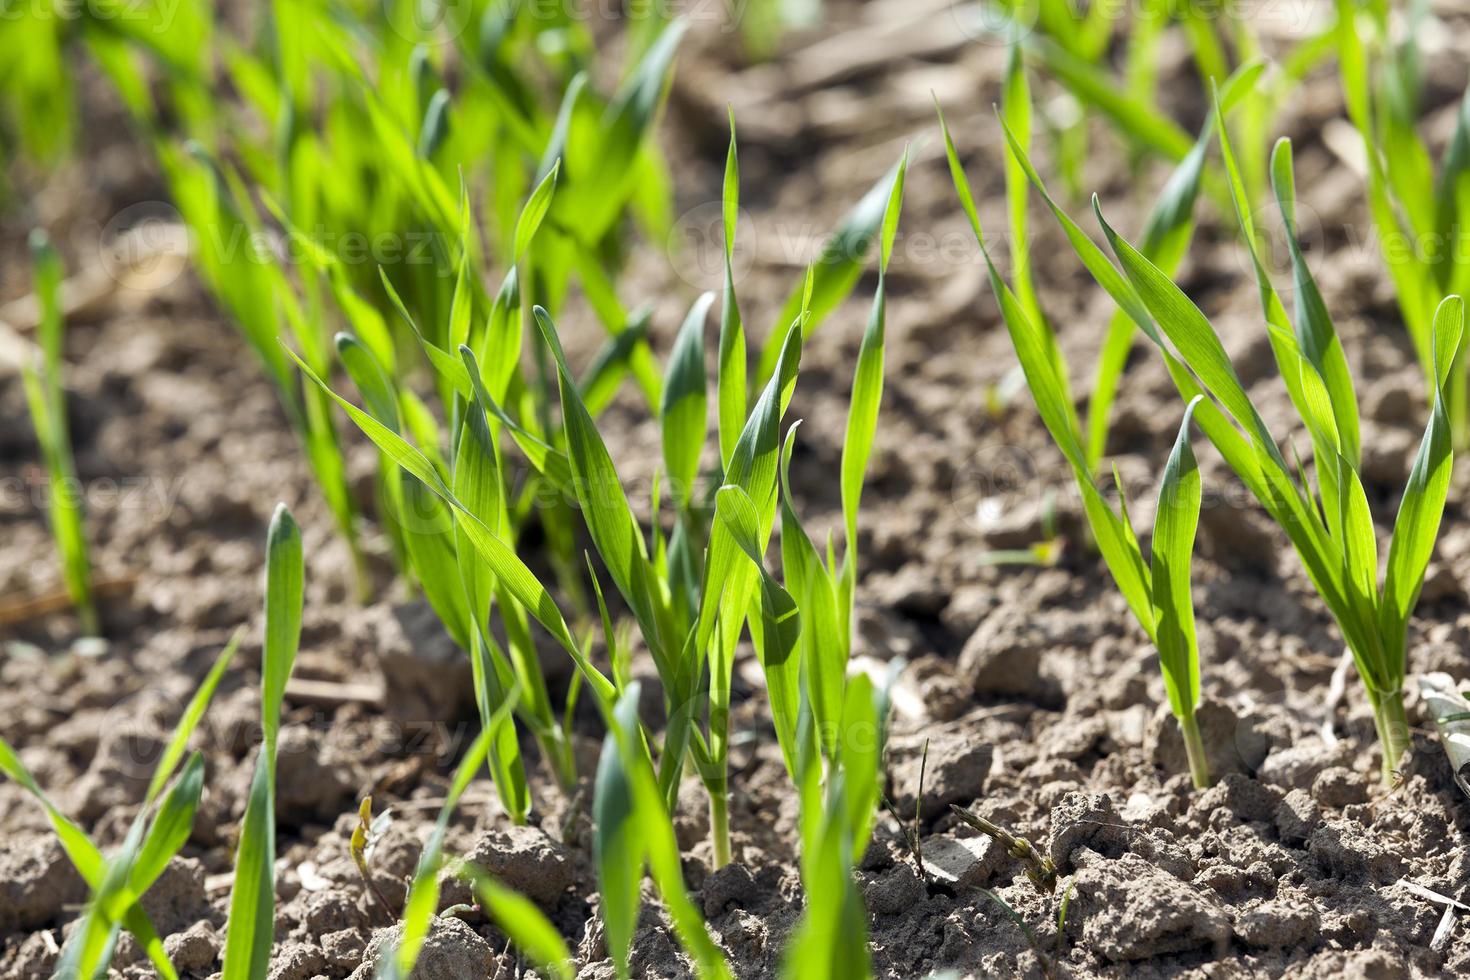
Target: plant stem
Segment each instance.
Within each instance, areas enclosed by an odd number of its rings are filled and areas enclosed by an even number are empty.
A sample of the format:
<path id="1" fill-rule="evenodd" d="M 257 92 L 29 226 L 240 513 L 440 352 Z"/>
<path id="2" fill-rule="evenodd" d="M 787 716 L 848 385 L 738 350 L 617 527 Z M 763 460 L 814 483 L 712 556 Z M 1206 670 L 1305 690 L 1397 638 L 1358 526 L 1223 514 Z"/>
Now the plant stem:
<path id="1" fill-rule="evenodd" d="M 1198 790 L 1211 786 L 1211 781 L 1206 752 L 1195 715 L 1192 712 L 1188 715 L 1177 719 L 1182 734 L 1193 784 Z"/>
<path id="2" fill-rule="evenodd" d="M 1400 762 L 1407 750 L 1410 742 L 1409 727 L 1404 707 L 1402 690 L 1377 695 L 1370 690 L 1369 699 L 1373 706 L 1377 732 L 1383 756 L 1382 760 L 1383 780 L 1386 786 L 1392 784 Z"/>
<path id="3" fill-rule="evenodd" d="M 726 783 L 722 780 L 717 784 L 712 782 L 707 784 L 709 794 L 711 826 L 710 833 L 714 851 L 714 866 L 716 870 L 730 863 L 731 857 L 728 812 L 728 797 Z"/>
<path id="4" fill-rule="evenodd" d="M 542 747 L 546 751 L 552 769 L 561 789 L 569 795 L 577 788 L 577 776 L 575 756 L 571 742 L 561 728 L 553 728 L 550 734 L 542 740 Z"/>

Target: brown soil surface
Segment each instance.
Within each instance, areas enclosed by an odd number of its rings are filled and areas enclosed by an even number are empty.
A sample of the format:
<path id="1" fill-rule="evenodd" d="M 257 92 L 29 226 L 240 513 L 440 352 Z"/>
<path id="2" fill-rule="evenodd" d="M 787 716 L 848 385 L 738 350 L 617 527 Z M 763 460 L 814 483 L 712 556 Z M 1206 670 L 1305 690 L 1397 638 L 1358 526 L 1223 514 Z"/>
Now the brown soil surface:
<path id="1" fill-rule="evenodd" d="M 1015 363 L 944 166 L 929 92 L 944 102 L 990 228 L 1005 226 L 996 101 L 1005 50 L 964 37 L 941 2 L 917 16 L 903 4 L 831 5 L 831 23 L 767 66 L 736 66 L 719 26 L 701 23 L 686 43 L 664 128 L 687 232 L 716 216 L 727 99 L 741 122 L 746 322 L 768 324 L 825 230 L 914 140 L 915 155 L 891 281 L 887 387 L 864 515 L 856 654 L 871 663 L 904 656 L 889 764 L 894 804 L 912 814 L 922 744 L 930 743 L 922 810 L 926 858 L 964 871 L 958 884 L 921 874 L 886 814 L 860 870 L 879 975 L 907 979 L 946 969 L 973 976 L 1431 977 L 1470 971 L 1465 925 L 1430 949 L 1442 909 L 1403 887 L 1409 881 L 1470 901 L 1466 804 L 1412 694 L 1413 752 L 1394 791 L 1379 786 L 1371 714 L 1350 669 L 1342 697 L 1329 697 L 1342 643 L 1282 536 L 1204 448 L 1206 498 L 1195 590 L 1202 645 L 1205 729 L 1219 783 L 1203 793 L 1189 787 L 1155 657 L 1085 538 L 1071 482 L 1024 392 L 996 411 L 990 396 Z M 357 800 L 369 791 L 397 817 L 375 860 L 380 887 L 400 897 L 443 795 L 453 755 L 473 729 L 461 694 L 468 667 L 421 605 L 404 599 L 380 553 L 376 599 L 364 607 L 351 597 L 348 562 L 272 391 L 240 340 L 187 272 L 163 288 L 121 290 L 71 324 L 71 414 L 98 575 L 111 582 L 105 653 L 71 651 L 76 625 L 65 613 L 0 624 L 0 730 L 64 808 L 105 842 L 119 841 L 141 798 L 156 747 L 224 641 L 243 622 L 252 630 L 205 723 L 209 786 L 191 843 L 145 901 L 181 971 L 202 978 L 217 972 L 235 831 L 243 808 L 258 708 L 260 589 L 266 523 L 277 500 L 291 505 L 306 532 L 308 589 L 299 678 L 372 686 L 393 679 L 391 706 L 298 697 L 289 701 L 280 760 L 281 833 L 275 979 L 367 976 L 387 925 L 359 882 L 346 848 Z M 1343 114 L 1334 73 L 1317 72 L 1292 100 L 1283 130 L 1293 136 L 1312 261 L 1361 387 L 1369 497 L 1385 534 L 1425 418 L 1416 367 L 1371 239 L 1359 180 L 1323 137 Z M 753 662 L 744 664 L 732 818 L 737 864 L 711 875 L 701 792 L 691 785 L 679 818 L 690 884 L 741 975 L 771 977 L 802 902 L 795 860 L 796 803 L 774 747 Z M 486 782 L 472 787 L 449 838 L 455 853 L 478 852 L 546 909 L 577 951 L 583 976 L 613 975 L 597 926 L 585 793 L 569 800 L 539 775 L 532 827 L 511 828 Z M 95 262 L 99 227 L 163 193 L 105 97 L 89 100 L 85 161 L 41 180 L 0 221 L 0 303 L 25 294 L 24 234 L 36 223 L 55 229 L 73 271 Z M 46 976 L 85 892 L 28 796 L 0 785 L 0 976 Z M 807 419 L 792 472 L 808 528 L 840 520 L 835 482 L 851 373 L 873 283 L 871 275 L 810 342 L 791 415 Z M 17 378 L 0 374 L 0 608 L 58 589 L 38 462 Z M 1217 321 L 1245 381 L 1279 437 L 1292 431 L 1241 250 L 1205 200 L 1203 223 L 1181 283 Z M 1470 678 L 1470 526 L 1457 488 L 1410 640 L 1410 669 Z M 1159 362 L 1140 346 L 1127 377 L 1110 445 L 1142 528 L 1182 409 Z M 1111 308 L 1040 211 L 1033 213 L 1038 286 L 1083 390 Z M 654 297 L 661 352 L 704 277 L 698 255 L 654 243 L 636 254 L 627 296 Z M 477 918 L 436 926 L 421 976 L 515 976 L 515 954 L 494 927 Z M 1116 227 L 1135 236 L 1165 170 L 1132 171 L 1113 137 L 1097 129 L 1086 176 Z M 1038 843 L 1063 872 L 1056 896 L 1038 894 L 1017 864 L 955 822 L 947 803 L 962 803 Z M 607 413 L 602 428 L 629 484 L 647 488 L 657 454 L 647 413 L 630 397 Z M 1465 81 L 1463 32 L 1429 62 L 1430 131 L 1441 144 Z M 686 975 L 668 924 L 650 911 L 635 947 L 639 975 Z M 1035 541 L 1053 492 L 1062 553 L 1055 567 L 996 566 L 986 554 Z M 593 318 L 571 311 L 562 325 L 585 355 L 599 340 Z M 355 441 L 352 470 L 368 500 L 375 454 Z M 1183 51 L 1167 47 L 1162 72 L 1195 93 Z M 116 962 L 126 976 L 151 975 L 127 940 Z M 1203 119 L 1199 99 L 1181 94 L 1176 113 L 1190 127 Z M 1026 920 L 1033 944 L 982 885 Z M 583 758 L 595 759 L 597 725 L 588 719 Z M 884 17 L 922 26 L 885 36 Z M 547 670 L 562 685 L 569 667 L 557 658 Z"/>

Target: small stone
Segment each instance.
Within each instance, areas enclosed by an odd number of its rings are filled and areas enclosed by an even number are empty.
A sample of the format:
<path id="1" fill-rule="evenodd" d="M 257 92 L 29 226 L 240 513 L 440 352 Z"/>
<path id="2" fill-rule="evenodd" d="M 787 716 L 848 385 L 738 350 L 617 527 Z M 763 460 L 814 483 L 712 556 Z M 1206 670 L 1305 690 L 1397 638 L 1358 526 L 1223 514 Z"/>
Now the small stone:
<path id="1" fill-rule="evenodd" d="M 144 895 L 141 904 L 160 933 L 166 935 L 184 930 L 209 915 L 209 905 L 205 888 L 205 873 L 203 865 L 195 859 L 177 857 L 172 859 Z"/>
<path id="2" fill-rule="evenodd" d="M 316 732 L 299 725 L 290 725 L 281 731 L 278 750 L 276 784 L 277 809 L 284 820 L 303 823 L 321 819 L 333 819 L 352 807 L 355 787 L 351 763 Z"/>
<path id="3" fill-rule="evenodd" d="M 307 943 L 294 942 L 277 946 L 273 949 L 268 972 L 268 980 L 311 980 L 322 972 L 326 966 L 326 961 L 322 952 L 317 946 Z"/>
<path id="4" fill-rule="evenodd" d="M 331 889 L 317 892 L 311 892 L 303 896 L 304 905 L 299 918 L 312 935 L 323 935 L 341 930 L 363 928 L 373 920 L 363 912 L 358 900 L 360 892 L 341 889 Z"/>
<path id="5" fill-rule="evenodd" d="M 474 688 L 471 661 L 451 639 L 427 601 L 391 605 L 370 605 L 345 620 L 344 631 L 363 657 L 375 659 L 383 675 L 386 689 L 393 692 L 385 707 L 396 717 L 412 721 L 439 719 L 447 722 L 471 716 L 474 709 Z"/>
<path id="6" fill-rule="evenodd" d="M 944 835 L 935 835 L 922 840 L 921 853 L 925 871 L 934 880 L 955 890 L 982 886 L 998 868 L 1004 859 L 1000 845 L 988 836 L 957 838 Z"/>
<path id="7" fill-rule="evenodd" d="M 1322 821 L 1322 814 L 1316 803 L 1306 790 L 1294 789 L 1288 792 L 1276 809 L 1274 818 L 1278 834 L 1282 842 L 1291 846 L 1300 846 L 1306 842 Z"/>
<path id="8" fill-rule="evenodd" d="M 1380 427 L 1373 439 L 1365 440 L 1362 447 L 1360 474 L 1365 484 L 1370 486 L 1401 488 L 1407 479 L 1410 467 L 1416 455 L 1418 436 L 1409 429 L 1390 427 Z"/>
<path id="9" fill-rule="evenodd" d="M 1253 509 L 1230 505 L 1227 501 L 1219 500 L 1206 503 L 1201 509 L 1199 527 L 1200 551 L 1228 568 L 1267 574 L 1275 573 L 1277 557 L 1284 545 L 1284 536 L 1272 520 Z"/>
<path id="10" fill-rule="evenodd" d="M 1108 795 L 1070 792 L 1051 810 L 1051 836 L 1048 851 L 1050 858 L 1060 872 L 1064 872 L 1077 862 L 1079 849 L 1085 848 L 1107 857 L 1118 857 L 1128 849 L 1128 830 L 1117 813 Z"/>
<path id="11" fill-rule="evenodd" d="M 346 929 L 335 932 L 327 933 L 321 937 L 322 951 L 330 967 L 340 975 L 354 970 L 361 963 L 366 946 L 366 942 L 363 932 L 357 929 Z"/>
<path id="12" fill-rule="evenodd" d="M 1107 721 L 1098 714 L 1086 717 L 1068 719 L 1052 730 L 1055 734 L 1044 743 L 1043 748 L 1046 753 L 1057 758 L 1076 761 L 1091 754 L 1108 735 Z"/>
<path id="13" fill-rule="evenodd" d="M 550 908 L 575 882 L 575 867 L 567 848 L 538 828 L 527 826 L 512 826 L 503 830 L 492 831 L 481 836 L 464 860 L 489 872 L 506 885 L 544 908 Z"/>
<path id="14" fill-rule="evenodd" d="M 1235 934 L 1247 945 L 1259 948 L 1288 948 L 1300 944 L 1320 928 L 1320 918 L 1312 906 L 1303 902 L 1287 900 L 1274 900 L 1265 902 L 1251 910 L 1238 915 L 1234 924 Z"/>
<path id="15" fill-rule="evenodd" d="M 1365 397 L 1365 415 L 1381 423 L 1422 428 L 1425 404 L 1421 395 L 1417 394 L 1405 377 L 1384 377 L 1369 387 Z"/>
<path id="16" fill-rule="evenodd" d="M 920 716 L 939 722 L 952 721 L 962 715 L 972 703 L 972 690 L 956 672 L 953 663 L 933 655 L 926 655 L 915 659 L 900 677 L 895 695 L 895 706 L 899 708 L 898 692 L 908 693 L 919 710 Z"/>
<path id="17" fill-rule="evenodd" d="M 1453 599 L 1463 600 L 1465 596 L 1464 588 L 1451 567 L 1439 562 L 1431 562 L 1426 570 L 1425 577 L 1420 593 L 1420 603 L 1430 603 Z"/>
<path id="18" fill-rule="evenodd" d="M 673 821 L 677 840 L 682 851 L 690 851 L 708 836 L 710 831 L 709 798 L 702 784 L 695 780 L 687 780 L 681 785 Z"/>
<path id="19" fill-rule="evenodd" d="M 1335 765 L 1320 772 L 1313 781 L 1311 793 L 1314 799 L 1323 806 L 1333 808 L 1341 808 L 1349 805 L 1366 803 L 1368 796 L 1368 788 L 1366 780 L 1359 774 L 1345 767 Z"/>

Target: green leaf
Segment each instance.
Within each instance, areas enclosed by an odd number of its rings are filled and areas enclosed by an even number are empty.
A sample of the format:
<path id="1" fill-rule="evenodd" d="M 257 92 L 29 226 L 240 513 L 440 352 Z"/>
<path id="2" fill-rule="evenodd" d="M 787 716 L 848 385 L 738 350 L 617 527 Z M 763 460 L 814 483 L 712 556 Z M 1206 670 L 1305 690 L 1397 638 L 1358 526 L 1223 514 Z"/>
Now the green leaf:
<path id="1" fill-rule="evenodd" d="M 616 747 L 617 765 L 622 771 L 622 787 L 631 797 L 635 824 L 625 829 L 639 840 L 622 852 L 624 862 L 646 855 L 648 866 L 683 950 L 694 963 L 695 974 L 703 980 L 727 980 L 733 975 L 723 952 L 711 937 L 684 884 L 680 852 L 672 821 L 645 750 L 638 719 L 639 687 L 636 682 L 623 693 L 607 717 L 609 733 L 604 745 L 604 761 L 609 743 Z M 625 972 L 625 962 L 614 957 L 615 965 Z M 630 913 L 636 923 L 636 904 Z M 595 823 L 600 836 L 602 829 L 600 821 Z M 599 783 L 604 770 L 599 766 Z"/>
<path id="2" fill-rule="evenodd" d="M 275 511 L 267 535 L 265 630 L 262 657 L 262 726 L 267 753 L 274 758 L 281 708 L 287 683 L 297 654 L 302 622 L 304 574 L 301 532 L 289 510 L 282 503 Z"/>
<path id="3" fill-rule="evenodd" d="M 500 929 L 538 969 L 559 980 L 573 980 L 575 974 L 573 957 L 562 936 L 535 904 L 472 865 L 466 865 L 464 871 L 471 879 L 474 891 L 482 906 Z"/>
<path id="4" fill-rule="evenodd" d="M 444 842 L 450 822 L 462 796 L 485 761 L 500 721 L 511 712 L 518 693 L 513 690 L 505 703 L 498 708 L 491 725 L 484 728 L 466 751 L 457 766 L 434 828 L 422 850 L 404 907 L 400 937 L 395 947 L 379 958 L 376 976 L 384 980 L 408 980 L 413 974 L 416 963 L 437 911 Z"/>
<path id="5" fill-rule="evenodd" d="M 400 436 L 336 393 L 300 358 L 291 353 L 303 373 L 344 410 L 363 433 L 398 465 L 415 476 L 456 510 L 456 520 L 474 547 L 484 558 L 504 589 L 543 625 L 551 636 L 567 651 L 600 700 L 612 697 L 614 689 L 611 684 L 588 660 L 572 636 L 563 616 L 547 590 L 509 545 L 496 536 L 485 524 L 468 511 L 444 483 L 431 462 L 418 450 Z"/>
<path id="6" fill-rule="evenodd" d="M 1392 694 L 1403 681 L 1406 623 L 1417 601 L 1439 529 L 1448 493 L 1453 462 L 1448 419 L 1442 385 L 1410 473 L 1394 526 L 1380 608 L 1380 628 L 1389 654 L 1382 676 L 1363 678 L 1379 693 Z M 1464 304 L 1462 298 L 1453 295 L 1441 302 L 1434 318 L 1434 347 L 1437 352 L 1435 368 L 1441 379 L 1464 341 Z"/>
<path id="7" fill-rule="evenodd" d="M 374 418 L 396 432 L 399 428 L 398 401 L 386 372 L 369 349 L 349 334 L 338 332 L 334 341 L 339 357 Z"/>
<path id="8" fill-rule="evenodd" d="M 546 310 L 538 306 L 533 311 L 538 325 L 556 361 L 565 433 L 574 485 L 587 527 L 612 579 L 632 609 L 662 676 L 671 676 L 670 650 L 677 648 L 666 633 L 665 612 L 660 601 L 643 534 L 633 514 L 612 458 L 579 394 L 565 359 L 555 326 Z"/>
<path id="9" fill-rule="evenodd" d="M 691 308 L 675 341 L 663 389 L 660 416 L 664 460 L 675 501 L 682 510 L 689 507 L 697 481 L 699 461 L 707 433 L 708 383 L 705 362 L 704 330 L 708 312 L 714 301 L 714 294 L 707 292 L 699 297 Z"/>
<path id="10" fill-rule="evenodd" d="M 847 552 L 846 563 L 854 563 L 857 542 L 857 519 L 864 479 L 874 440 L 882 395 L 886 336 L 886 266 L 896 233 L 907 164 L 907 151 L 900 162 L 887 207 L 878 281 L 868 322 L 861 344 L 854 378 L 840 471 L 840 490 L 842 499 Z"/>
<path id="11" fill-rule="evenodd" d="M 1297 236 L 1295 187 L 1290 140 L 1283 138 L 1276 145 L 1271 158 L 1271 173 L 1273 186 L 1281 212 L 1292 266 L 1295 302 L 1295 326 L 1301 351 L 1320 373 L 1329 397 L 1344 456 L 1356 467 L 1360 456 L 1357 398 L 1345 358 L 1323 299 L 1307 264 Z"/>
<path id="12" fill-rule="evenodd" d="M 560 169 L 559 158 L 552 165 L 530 196 L 517 220 L 514 233 L 514 249 L 511 259 L 512 264 L 518 263 L 526 253 L 550 207 Z"/>
<path id="13" fill-rule="evenodd" d="M 840 622 L 836 583 L 795 513 L 789 479 L 789 466 L 799 424 L 794 424 L 788 431 L 781 455 L 781 542 L 783 566 L 787 580 L 794 589 L 802 612 L 801 650 L 806 692 L 819 745 L 826 758 L 836 759 L 848 657 L 847 631 Z"/>
<path id="14" fill-rule="evenodd" d="M 1190 443 L 1189 422 L 1202 396 L 1195 397 L 1186 408 L 1181 427 L 1162 477 L 1155 519 L 1150 572 L 1152 597 L 1156 612 L 1155 636 L 1172 711 L 1178 719 L 1192 717 L 1198 701 L 1200 688 L 1198 654 L 1191 588 L 1191 566 L 1202 496 L 1200 473 Z"/>
<path id="15" fill-rule="evenodd" d="M 718 372 L 718 413 L 721 459 L 722 465 L 728 466 L 746 417 L 747 379 L 746 340 L 735 290 L 733 260 L 739 205 L 739 174 L 734 116 L 730 109 L 730 139 L 723 184 L 723 208 L 724 282 L 722 294 Z"/>
<path id="16" fill-rule="evenodd" d="M 811 281 L 792 291 L 775 319 L 776 327 L 770 335 L 763 350 L 755 379 L 758 384 L 764 384 L 774 370 L 785 342 L 785 328 L 805 310 L 810 314 L 803 322 L 804 335 L 809 336 L 852 290 L 860 277 L 866 257 L 874 241 L 880 237 L 901 175 L 902 162 L 878 181 L 851 210 L 824 244 L 818 257 L 811 267 Z"/>
<path id="17" fill-rule="evenodd" d="M 223 980 L 260 980 L 266 976 L 274 937 L 275 800 L 274 794 L 276 745 L 281 705 L 299 642 L 303 591 L 303 564 L 300 531 L 288 510 L 281 504 L 274 515 L 267 538 L 266 617 L 262 667 L 262 715 L 263 743 L 258 753 L 238 845 L 223 956 Z"/>
<path id="18" fill-rule="evenodd" d="M 760 519 L 755 505 L 741 487 L 726 485 L 716 494 L 716 517 L 754 567 L 761 578 L 760 636 L 756 646 L 765 678 L 773 722 L 788 771 L 794 775 L 796 768 L 797 717 L 800 703 L 800 658 L 792 656 L 801 632 L 800 612 L 792 596 L 770 574 L 766 567 L 760 539 Z"/>
<path id="19" fill-rule="evenodd" d="M 594 787 L 592 814 L 594 827 L 593 860 L 596 867 L 600 898 L 600 912 L 609 953 L 619 977 L 629 977 L 628 960 L 641 902 L 640 889 L 646 858 L 645 840 L 638 825 L 634 793 L 617 737 L 611 733 L 604 739 Z M 636 702 L 628 709 L 623 708 L 629 696 L 626 691 L 618 703 L 619 709 L 636 711 Z M 637 691 L 636 683 L 628 691 Z"/>

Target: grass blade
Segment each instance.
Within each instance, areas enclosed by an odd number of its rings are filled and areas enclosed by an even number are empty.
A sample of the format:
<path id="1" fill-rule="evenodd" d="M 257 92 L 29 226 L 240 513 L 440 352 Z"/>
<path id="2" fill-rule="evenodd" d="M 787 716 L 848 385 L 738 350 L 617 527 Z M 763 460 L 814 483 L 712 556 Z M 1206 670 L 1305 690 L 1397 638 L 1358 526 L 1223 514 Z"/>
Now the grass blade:
<path id="1" fill-rule="evenodd" d="M 275 759 L 282 701 L 299 643 L 303 596 L 303 558 L 300 531 L 288 510 L 281 504 L 274 515 L 267 540 L 266 607 L 265 638 L 262 656 L 262 721 L 263 739 L 251 784 L 235 862 L 235 879 L 231 894 L 223 956 L 222 980 L 261 980 L 267 975 L 274 930 L 275 797 Z"/>

